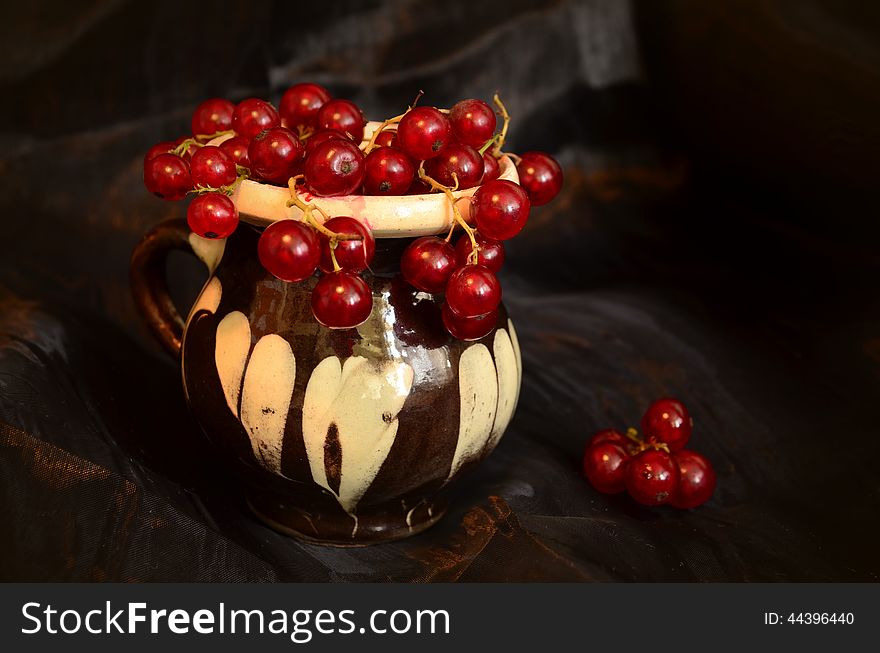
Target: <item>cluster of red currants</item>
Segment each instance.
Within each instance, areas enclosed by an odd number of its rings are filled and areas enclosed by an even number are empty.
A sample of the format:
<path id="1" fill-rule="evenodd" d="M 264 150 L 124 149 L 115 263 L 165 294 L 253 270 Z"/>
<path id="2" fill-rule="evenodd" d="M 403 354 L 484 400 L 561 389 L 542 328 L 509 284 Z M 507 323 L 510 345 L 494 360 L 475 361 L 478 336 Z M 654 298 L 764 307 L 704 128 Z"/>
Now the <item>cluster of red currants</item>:
<path id="1" fill-rule="evenodd" d="M 426 106 L 414 107 L 384 123 L 364 140 L 365 118 L 359 107 L 346 99 L 335 99 L 320 85 L 305 83 L 287 89 L 277 109 L 264 99 L 250 98 L 236 104 L 216 97 L 199 104 L 191 119 L 192 136 L 153 145 L 144 159 L 144 181 L 149 191 L 172 201 L 196 193 L 187 211 L 188 224 L 195 234 L 207 238 L 226 238 L 236 230 L 240 216 L 230 196 L 242 178 L 291 187 L 291 204 L 303 210 L 302 220 L 281 220 L 264 229 L 257 250 L 263 267 L 280 279 L 291 282 L 304 281 L 320 269 L 323 273 L 313 292 L 312 308 L 318 322 L 332 328 L 351 328 L 365 321 L 372 309 L 371 292 L 359 274 L 369 267 L 376 247 L 370 231 L 354 217 L 324 215 L 319 207 L 301 201 L 298 186 L 316 198 L 357 194 L 396 196 L 437 191 L 447 193 L 456 219 L 446 238 L 426 237 L 414 241 L 402 256 L 402 274 L 417 290 L 445 294 L 443 320 L 452 336 L 472 340 L 486 335 L 495 325 L 502 290 L 495 275 L 504 260 L 503 241 L 519 233 L 528 218 L 530 206 L 548 203 L 562 188 L 562 170 L 550 155 L 535 151 L 516 158 L 520 184 L 498 179 L 509 117 L 498 97 L 494 98 L 505 121 L 497 134 L 495 111 L 481 99 L 461 100 L 448 111 Z M 471 212 L 476 231 L 462 218 L 451 192 L 476 187 Z M 456 225 L 466 232 L 454 248 L 450 243 Z M 323 221 L 314 217 L 314 209 L 323 215 Z"/>
<path id="2" fill-rule="evenodd" d="M 667 504 L 677 508 L 690 509 L 705 503 L 712 496 L 716 483 L 716 474 L 710 462 L 701 454 L 684 448 L 691 437 L 693 422 L 684 404 L 676 399 L 664 398 L 656 401 L 648 408 L 641 421 L 643 437 L 633 428 L 623 434 L 610 428 L 595 434 L 588 443 L 583 458 L 583 472 L 594 488 L 603 493 L 614 494 L 627 490 L 631 497 L 641 504 L 652 506 Z"/>

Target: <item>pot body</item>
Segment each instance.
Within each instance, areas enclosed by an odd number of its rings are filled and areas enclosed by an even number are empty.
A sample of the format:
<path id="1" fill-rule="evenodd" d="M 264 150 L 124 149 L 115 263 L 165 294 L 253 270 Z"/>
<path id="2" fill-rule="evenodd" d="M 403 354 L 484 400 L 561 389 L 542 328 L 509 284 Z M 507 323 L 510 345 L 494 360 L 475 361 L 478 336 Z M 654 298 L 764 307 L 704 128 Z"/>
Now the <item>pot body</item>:
<path id="1" fill-rule="evenodd" d="M 363 275 L 373 293 L 373 312 L 365 323 L 354 329 L 332 330 L 319 325 L 311 314 L 310 299 L 316 278 L 299 283 L 284 283 L 265 271 L 256 256 L 259 231 L 243 224 L 227 241 L 205 241 L 191 235 L 191 246 L 214 270 L 186 321 L 182 346 L 183 383 L 191 412 L 243 482 L 249 505 L 260 518 L 281 532 L 326 543 L 353 545 L 405 537 L 432 525 L 445 511 L 444 491 L 452 481 L 494 449 L 514 413 L 519 393 L 522 365 L 516 333 L 502 305 L 495 329 L 479 341 L 467 342 L 450 337 L 442 323 L 439 299 L 408 286 L 396 269 L 407 239 L 378 239 L 373 271 Z"/>

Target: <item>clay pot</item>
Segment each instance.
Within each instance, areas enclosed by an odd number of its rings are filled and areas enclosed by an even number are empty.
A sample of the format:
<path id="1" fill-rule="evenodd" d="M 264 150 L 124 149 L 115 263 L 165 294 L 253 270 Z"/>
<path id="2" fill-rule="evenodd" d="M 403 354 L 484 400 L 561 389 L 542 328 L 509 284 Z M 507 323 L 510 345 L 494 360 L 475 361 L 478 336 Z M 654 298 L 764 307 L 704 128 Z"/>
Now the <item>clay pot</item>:
<path id="1" fill-rule="evenodd" d="M 434 524 L 446 511 L 444 492 L 453 480 L 486 456 L 497 445 L 515 410 L 521 379 L 521 360 L 516 333 L 502 305 L 494 330 L 478 341 L 466 342 L 450 337 L 442 324 L 439 301 L 409 286 L 399 275 L 400 254 L 413 236 L 446 232 L 452 215 L 442 194 L 391 198 L 355 197 L 315 200 L 331 215 L 351 215 L 371 227 L 378 240 L 372 271 L 363 275 L 373 293 L 373 314 L 356 329 L 332 330 L 318 325 L 310 311 L 310 295 L 317 278 L 299 283 L 284 283 L 265 271 L 257 257 L 259 225 L 299 215 L 296 208 L 286 208 L 287 190 L 245 181 L 233 197 L 246 222 L 227 240 L 207 240 L 190 233 L 183 220 L 158 224 L 134 250 L 131 270 L 134 298 L 158 340 L 181 360 L 184 390 L 192 413 L 240 479 L 250 507 L 259 518 L 279 531 L 308 540 L 343 545 L 357 545 L 410 536 Z M 206 264 L 210 276 L 184 323 L 168 296 L 163 263 L 171 248 L 192 252 Z M 504 172 L 515 180 L 515 168 L 507 160 Z"/>

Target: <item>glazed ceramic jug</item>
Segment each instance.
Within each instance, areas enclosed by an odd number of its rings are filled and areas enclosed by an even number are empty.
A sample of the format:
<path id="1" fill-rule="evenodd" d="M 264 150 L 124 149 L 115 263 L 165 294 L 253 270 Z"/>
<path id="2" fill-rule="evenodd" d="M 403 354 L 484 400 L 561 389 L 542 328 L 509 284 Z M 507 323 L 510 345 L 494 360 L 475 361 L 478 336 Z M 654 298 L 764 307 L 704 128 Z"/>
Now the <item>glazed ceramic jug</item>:
<path id="1" fill-rule="evenodd" d="M 252 511 L 274 529 L 303 539 L 340 545 L 355 545 L 407 537 L 434 524 L 446 510 L 445 492 L 451 482 L 490 453 L 502 436 L 516 408 L 521 378 L 521 359 L 515 329 L 502 305 L 492 332 L 477 341 L 455 340 L 443 326 L 439 300 L 412 287 L 399 274 L 400 253 L 415 236 L 446 233 L 454 217 L 444 194 L 380 197 L 307 198 L 329 215 L 352 215 L 371 228 L 377 243 L 372 269 L 363 275 L 373 294 L 372 315 L 357 328 L 335 330 L 318 325 L 310 310 L 310 295 L 317 278 L 298 283 L 283 282 L 264 270 L 256 255 L 260 229 L 275 220 L 300 217 L 299 208 L 287 207 L 288 189 L 243 180 L 232 197 L 243 219 L 237 231 L 225 240 L 206 240 L 190 232 L 183 220 L 160 223 L 135 247 L 130 268 L 135 301 L 158 340 L 181 362 L 183 387 L 191 412 L 238 477 Z M 207 265 L 209 277 L 184 322 L 168 295 L 163 261 L 172 248 L 192 252 Z M 507 158 L 501 160 L 502 177 L 517 181 L 515 166 Z M 469 201 L 457 203 L 467 219 Z M 476 189 L 456 193 L 468 198 Z"/>

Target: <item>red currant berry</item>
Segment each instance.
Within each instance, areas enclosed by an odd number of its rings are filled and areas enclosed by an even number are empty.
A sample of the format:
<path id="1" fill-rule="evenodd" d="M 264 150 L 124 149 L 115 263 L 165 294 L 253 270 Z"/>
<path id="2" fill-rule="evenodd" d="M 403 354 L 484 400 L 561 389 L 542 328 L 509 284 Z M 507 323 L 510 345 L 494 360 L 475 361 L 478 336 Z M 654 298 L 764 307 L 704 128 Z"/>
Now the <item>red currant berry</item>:
<path id="1" fill-rule="evenodd" d="M 375 141 L 376 147 L 395 147 L 397 140 L 397 132 L 394 130 L 387 129 L 380 132 Z"/>
<path id="2" fill-rule="evenodd" d="M 347 100 L 337 99 L 328 102 L 322 106 L 317 115 L 317 126 L 321 129 L 335 129 L 347 133 L 355 143 L 360 144 L 363 134 L 365 120 L 362 112 L 355 104 Z"/>
<path id="3" fill-rule="evenodd" d="M 454 313 L 462 317 L 475 317 L 489 313 L 497 308 L 501 300 L 501 286 L 495 274 L 483 265 L 468 265 L 455 271 L 450 277 L 446 290 L 446 303 Z"/>
<path id="4" fill-rule="evenodd" d="M 312 193 L 319 196 L 337 196 L 353 194 L 361 185 L 364 175 L 364 156 L 358 146 L 347 140 L 329 140 L 316 147 L 305 162 L 304 171 L 306 181 Z"/>
<path id="5" fill-rule="evenodd" d="M 521 186 L 526 190 L 532 205 L 539 206 L 548 203 L 559 193 L 563 184 L 563 172 L 558 163 L 548 154 L 541 152 L 527 152 L 521 156 L 521 159 L 517 166 Z"/>
<path id="6" fill-rule="evenodd" d="M 452 141 L 453 137 L 451 125 L 445 115 L 435 108 L 431 107 L 417 107 L 407 112 L 400 121 L 397 132 L 398 146 L 415 161 L 424 161 L 439 155 Z"/>
<path id="7" fill-rule="evenodd" d="M 453 187 L 458 182 L 457 189 L 462 190 L 471 188 L 479 184 L 483 176 L 484 166 L 482 156 L 470 146 L 458 143 L 453 143 L 447 147 L 438 155 L 425 163 L 425 170 L 428 175 L 445 186 Z"/>
<path id="8" fill-rule="evenodd" d="M 241 136 L 235 136 L 223 142 L 220 147 L 235 164 L 248 168 L 252 166 L 248 154 L 248 148 L 251 140 Z"/>
<path id="9" fill-rule="evenodd" d="M 650 449 L 633 458 L 628 466 L 626 476 L 626 487 L 630 495 L 638 502 L 645 505 L 654 506 L 663 504 L 669 501 L 677 490 L 680 478 L 679 467 L 671 455 L 661 450 Z"/>
<path id="10" fill-rule="evenodd" d="M 311 83 L 301 83 L 288 88 L 283 95 L 279 107 L 280 116 L 288 128 L 304 127 L 313 126 L 317 120 L 318 113 L 322 106 L 331 99 L 330 93 L 322 86 Z"/>
<path id="11" fill-rule="evenodd" d="M 237 134 L 250 139 L 265 130 L 280 126 L 280 117 L 274 106 L 263 100 L 256 98 L 249 98 L 239 103 L 236 107 L 233 114 L 233 128 Z"/>
<path id="12" fill-rule="evenodd" d="M 587 447 L 583 459 L 583 472 L 585 476 L 597 491 L 607 494 L 616 494 L 626 489 L 626 474 L 630 457 L 625 447 L 609 440 Z"/>
<path id="13" fill-rule="evenodd" d="M 167 153 L 156 156 L 145 163 L 144 170 L 144 183 L 148 190 L 161 198 L 168 200 L 181 200 L 193 186 L 189 166 L 182 158 L 173 154 Z"/>
<path id="14" fill-rule="evenodd" d="M 327 141 L 332 140 L 350 140 L 346 134 L 336 129 L 317 131 L 305 141 L 305 157 L 308 158 L 318 146 Z"/>
<path id="15" fill-rule="evenodd" d="M 497 158 L 487 151 L 482 155 L 484 166 L 484 172 L 480 183 L 484 184 L 489 181 L 497 179 L 500 175 L 500 166 Z"/>
<path id="16" fill-rule="evenodd" d="M 344 216 L 335 216 L 323 224 L 326 228 L 338 234 L 353 235 L 359 235 L 361 239 L 339 240 L 335 249 L 335 256 L 338 264 L 344 270 L 356 273 L 363 271 L 370 265 L 375 253 L 375 241 L 370 230 L 355 218 Z M 330 239 L 320 233 L 321 245 L 321 257 L 319 266 L 322 271 L 328 273 L 334 270 L 330 249 Z"/>
<path id="17" fill-rule="evenodd" d="M 193 135 L 212 135 L 219 132 L 231 129 L 232 125 L 235 106 L 232 102 L 221 98 L 211 98 L 198 105 L 192 116 L 191 127 Z"/>
<path id="18" fill-rule="evenodd" d="M 647 410 L 642 418 L 641 425 L 644 437 L 649 441 L 665 443 L 673 453 L 684 448 L 691 436 L 693 422 L 686 408 L 682 402 L 672 398 L 662 398 L 654 402 Z"/>
<path id="19" fill-rule="evenodd" d="M 428 236 L 415 239 L 404 251 L 401 258 L 401 271 L 405 280 L 417 289 L 431 293 L 440 293 L 445 290 L 450 277 L 456 268 L 455 250 L 449 243 L 439 237 Z"/>
<path id="20" fill-rule="evenodd" d="M 476 99 L 466 99 L 455 104 L 450 111 L 449 120 L 456 137 L 460 142 L 475 148 L 480 148 L 494 135 L 496 124 L 496 116 L 491 107 L 483 101 Z"/>
<path id="21" fill-rule="evenodd" d="M 385 147 L 372 150 L 365 158 L 364 192 L 368 195 L 404 195 L 409 189 L 412 184 L 415 173 L 415 168 L 409 157 L 400 150 Z"/>
<path id="22" fill-rule="evenodd" d="M 628 450 L 630 442 L 625 436 L 615 429 L 605 429 L 594 434 L 590 440 L 588 446 L 596 445 L 605 442 L 610 442 L 621 446 Z"/>
<path id="23" fill-rule="evenodd" d="M 507 180 L 495 180 L 486 183 L 477 190 L 473 197 L 473 215 L 478 229 L 483 235 L 496 240 L 507 240 L 518 234 L 524 226 L 529 216 L 530 204 L 525 192 L 519 185 Z"/>
<path id="24" fill-rule="evenodd" d="M 174 148 L 176 147 L 177 143 L 173 141 L 163 141 L 165 142 L 160 142 L 152 146 L 147 152 L 144 158 L 144 164 L 161 154 L 171 153 Z"/>
<path id="25" fill-rule="evenodd" d="M 503 243 L 483 237 L 478 231 L 475 237 L 479 248 L 477 263 L 487 268 L 494 273 L 497 273 L 503 265 L 505 254 Z M 455 247 L 456 251 L 456 258 L 458 267 L 463 267 L 469 264 L 469 256 L 472 250 L 472 244 L 470 239 L 467 234 L 463 234 L 458 240 Z"/>
<path id="26" fill-rule="evenodd" d="M 681 450 L 673 455 L 679 467 L 680 479 L 677 491 L 672 498 L 670 502 L 673 507 L 684 509 L 689 509 L 699 506 L 710 499 L 714 491 L 717 480 L 716 474 L 711 464 L 705 457 L 698 453 L 690 450 Z"/>
<path id="27" fill-rule="evenodd" d="M 289 129 L 282 127 L 276 127 L 262 132 L 253 138 L 248 149 L 248 156 L 251 161 L 253 171 L 263 179 L 285 183 L 289 178 L 297 173 L 303 152 L 303 146 L 295 134 Z"/>
<path id="28" fill-rule="evenodd" d="M 367 283 L 353 272 L 339 271 L 323 275 L 313 290 L 311 301 L 312 312 L 318 322 L 329 328 L 353 328 L 364 322 L 369 316 L 372 310 L 372 296 Z"/>
<path id="29" fill-rule="evenodd" d="M 445 302 L 442 309 L 442 319 L 445 327 L 452 336 L 460 340 L 470 341 L 480 339 L 491 333 L 497 323 L 499 311 L 495 310 L 483 315 L 469 318 L 456 315 Z"/>
<path id="30" fill-rule="evenodd" d="M 197 187 L 204 187 L 217 188 L 230 185 L 237 179 L 235 164 L 232 160 L 220 147 L 212 146 L 204 146 L 196 151 L 192 156 L 190 165 L 193 184 Z"/>
<path id="31" fill-rule="evenodd" d="M 314 273 L 320 259 L 320 241 L 314 229 L 303 223 L 289 218 L 269 224 L 260 236 L 258 244 L 258 257 L 264 268 L 279 279 L 290 282 L 302 281 Z"/>
<path id="32" fill-rule="evenodd" d="M 193 232 L 202 237 L 212 239 L 225 238 L 231 235 L 237 227 L 239 222 L 238 212 L 232 200 L 224 194 L 218 193 L 205 193 L 194 198 L 187 209 L 187 221 L 190 228 Z"/>

